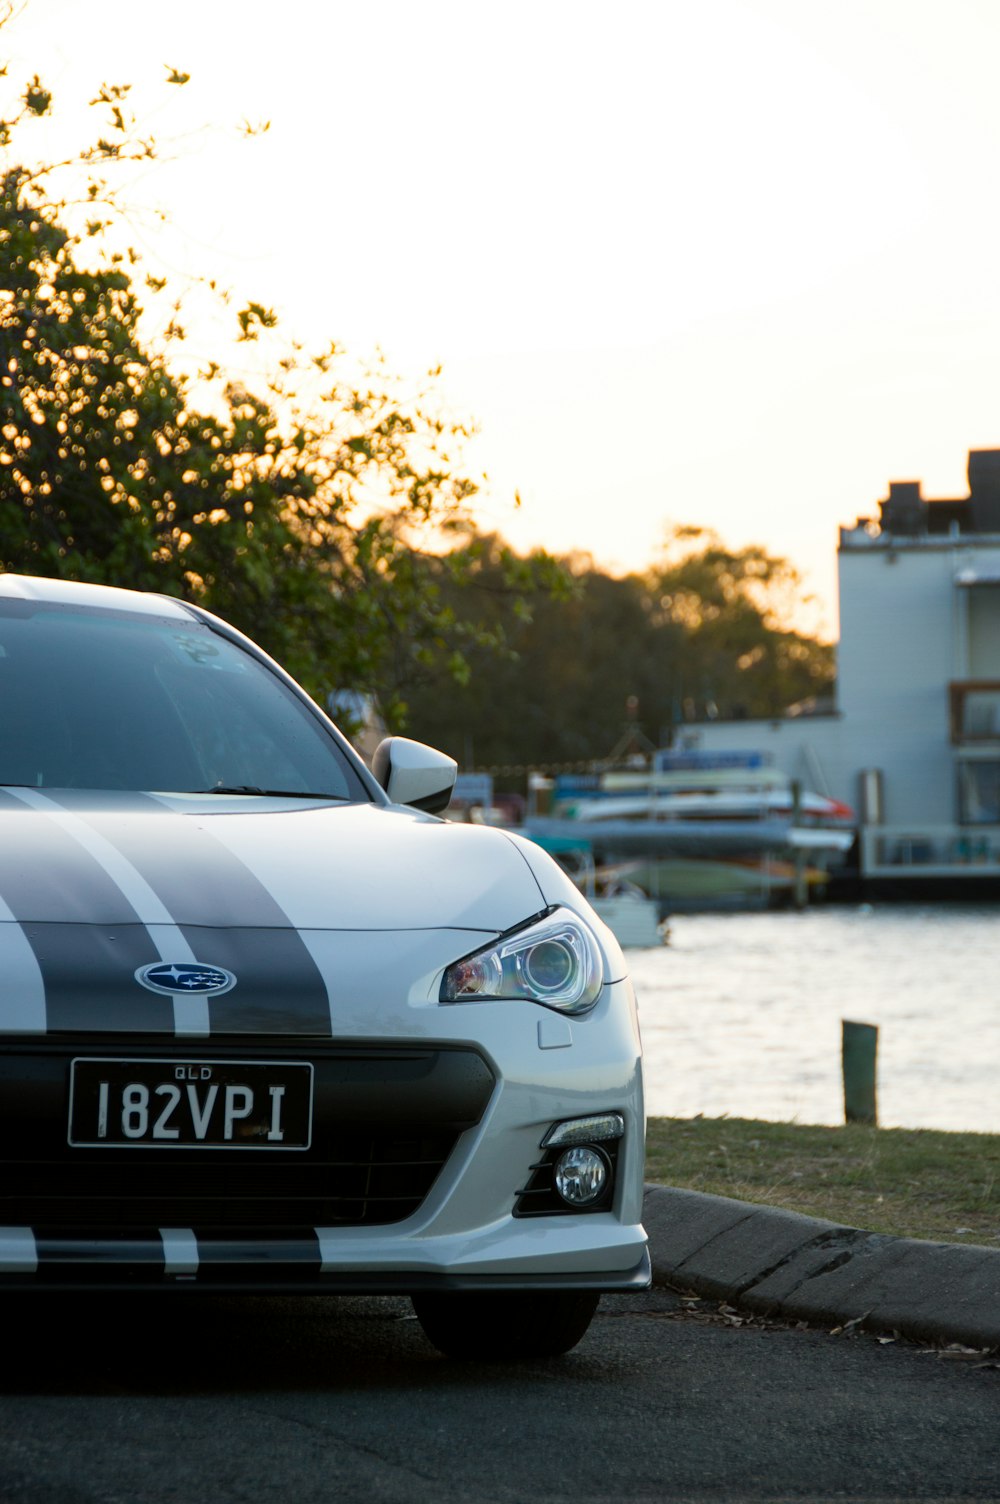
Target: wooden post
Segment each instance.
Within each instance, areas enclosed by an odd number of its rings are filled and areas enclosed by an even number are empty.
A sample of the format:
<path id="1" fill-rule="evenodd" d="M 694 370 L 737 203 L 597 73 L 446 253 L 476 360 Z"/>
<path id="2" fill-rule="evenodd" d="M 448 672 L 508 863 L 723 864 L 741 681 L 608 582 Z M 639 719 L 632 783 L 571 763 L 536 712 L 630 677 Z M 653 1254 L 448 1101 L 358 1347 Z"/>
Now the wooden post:
<path id="1" fill-rule="evenodd" d="M 845 1120 L 877 1126 L 876 1083 L 876 1067 L 878 1027 L 870 1024 L 842 1020 L 842 1062 Z"/>

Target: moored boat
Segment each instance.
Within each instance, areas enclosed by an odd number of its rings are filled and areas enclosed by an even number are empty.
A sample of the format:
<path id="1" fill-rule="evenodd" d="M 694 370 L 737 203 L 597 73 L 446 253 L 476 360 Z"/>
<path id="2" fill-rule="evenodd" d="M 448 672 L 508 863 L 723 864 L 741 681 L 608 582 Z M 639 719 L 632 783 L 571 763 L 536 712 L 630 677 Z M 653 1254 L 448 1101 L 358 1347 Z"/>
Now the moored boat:
<path id="1" fill-rule="evenodd" d="M 855 840 L 855 816 L 845 804 L 798 786 L 754 754 L 728 755 L 723 759 L 660 752 L 651 768 L 614 770 L 584 777 L 557 778 L 548 814 L 529 817 L 524 832 L 554 852 L 562 842 L 588 841 L 596 870 L 618 867 L 666 912 L 677 908 L 763 905 L 823 889 L 831 866 L 842 859 Z"/>

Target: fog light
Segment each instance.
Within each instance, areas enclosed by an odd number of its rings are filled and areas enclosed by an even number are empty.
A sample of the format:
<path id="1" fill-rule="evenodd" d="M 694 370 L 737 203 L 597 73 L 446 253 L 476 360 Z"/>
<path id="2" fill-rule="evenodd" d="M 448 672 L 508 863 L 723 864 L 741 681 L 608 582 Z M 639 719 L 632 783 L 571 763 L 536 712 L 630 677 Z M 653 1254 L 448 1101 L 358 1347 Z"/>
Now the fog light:
<path id="1" fill-rule="evenodd" d="M 554 1173 L 555 1187 L 564 1201 L 573 1206 L 587 1206 L 599 1199 L 605 1190 L 608 1179 L 608 1162 L 597 1149 L 579 1146 L 568 1149 L 556 1161 Z"/>

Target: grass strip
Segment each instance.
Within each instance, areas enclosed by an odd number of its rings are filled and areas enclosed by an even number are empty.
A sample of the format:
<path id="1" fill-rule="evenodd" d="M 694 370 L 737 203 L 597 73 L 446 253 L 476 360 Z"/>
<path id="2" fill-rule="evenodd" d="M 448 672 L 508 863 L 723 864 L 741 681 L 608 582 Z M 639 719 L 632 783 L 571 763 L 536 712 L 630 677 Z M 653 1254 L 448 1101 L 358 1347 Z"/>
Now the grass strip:
<path id="1" fill-rule="evenodd" d="M 875 1129 L 861 1125 L 825 1126 L 738 1119 L 697 1117 L 692 1119 L 652 1118 L 648 1122 L 646 1180 L 778 1207 L 877 1232 L 909 1237 L 980 1244 L 1000 1249 L 1000 1136 L 931 1130 Z"/>

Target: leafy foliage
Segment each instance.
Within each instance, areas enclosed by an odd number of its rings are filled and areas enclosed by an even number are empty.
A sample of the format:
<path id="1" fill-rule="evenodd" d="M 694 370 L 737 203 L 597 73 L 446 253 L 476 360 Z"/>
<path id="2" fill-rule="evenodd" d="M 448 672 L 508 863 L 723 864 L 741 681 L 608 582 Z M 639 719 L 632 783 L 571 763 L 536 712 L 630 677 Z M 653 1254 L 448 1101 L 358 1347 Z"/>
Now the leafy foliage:
<path id="1" fill-rule="evenodd" d="M 453 611 L 422 564 L 422 549 L 440 546 L 441 531 L 464 519 L 477 486 L 457 457 L 469 430 L 443 413 L 431 372 L 421 391 L 413 391 L 380 360 L 359 368 L 334 346 L 314 354 L 293 343 L 272 349 L 274 374 L 261 396 L 226 378 L 220 362 L 199 373 L 198 395 L 179 355 L 184 337 L 179 302 L 155 341 L 144 332 L 137 254 L 130 250 L 93 251 L 114 217 L 115 188 L 108 175 L 124 161 L 150 160 L 158 147 L 139 135 L 127 107 L 128 88 L 104 84 L 93 103 L 106 113 L 105 132 L 71 159 L 37 166 L 11 161 L 11 146 L 25 126 L 51 109 L 51 97 L 35 78 L 0 128 L 3 175 L 0 181 L 0 564 L 6 569 L 154 590 L 200 602 L 254 635 L 315 691 L 348 686 L 376 693 L 387 715 L 401 717 L 408 682 L 430 654 L 442 651 L 455 674 L 465 672 L 461 641 L 478 638 L 470 623 L 458 633 Z M 252 301 L 235 315 L 235 343 L 274 339 L 275 313 Z M 70 167 L 85 186 L 83 220 L 60 188 Z M 147 275 L 145 289 L 158 294 L 163 281 Z M 174 68 L 168 80 L 181 86 L 187 78 Z"/>
<path id="2" fill-rule="evenodd" d="M 756 545 L 732 551 L 710 530 L 679 526 L 670 533 L 662 556 L 645 580 L 653 618 L 672 623 L 684 635 L 673 679 L 681 719 L 780 716 L 791 703 L 823 695 L 831 686 L 834 668 L 832 647 L 786 627 L 787 616 L 801 592 L 801 579 L 789 562 Z"/>
<path id="3" fill-rule="evenodd" d="M 789 704 L 827 691 L 833 674 L 832 649 L 783 626 L 781 615 L 798 580 L 790 566 L 756 546 L 732 553 L 711 536 L 686 528 L 681 550 L 669 554 L 646 576 L 613 577 L 595 568 L 588 558 L 562 560 L 571 588 L 532 600 L 530 619 L 522 619 L 504 587 L 498 539 L 476 539 L 476 561 L 463 560 L 454 586 L 442 586 L 460 616 L 457 598 L 473 588 L 488 599 L 484 613 L 509 651 L 498 661 L 471 647 L 468 681 L 456 686 L 440 675 L 416 686 L 411 696 L 413 733 L 445 747 L 465 765 L 502 767 L 575 765 L 604 759 L 633 731 L 630 702 L 637 702 L 640 725 L 649 739 L 666 745 L 682 721 L 717 715 L 728 717 L 781 715 Z"/>
<path id="4" fill-rule="evenodd" d="M 830 650 L 781 626 L 779 601 L 798 584 L 786 563 L 755 547 L 734 553 L 696 529 L 675 529 L 669 550 L 647 577 L 610 578 L 586 560 L 517 555 L 496 537 L 477 535 L 470 520 L 477 485 L 460 458 L 469 429 L 442 410 L 435 370 L 415 391 L 380 360 L 358 366 L 333 344 L 316 352 L 282 340 L 274 311 L 255 300 L 230 312 L 232 349 L 260 354 L 258 391 L 226 377 L 225 356 L 197 366 L 185 349 L 186 292 L 146 270 L 123 236 L 119 174 L 156 158 L 161 148 L 136 124 L 129 85 L 103 83 L 91 102 L 101 121 L 93 140 L 52 161 L 31 147 L 31 133 L 52 111 L 52 96 L 37 76 L 0 107 L 0 568 L 158 591 L 202 603 L 252 634 L 320 697 L 335 687 L 373 695 L 388 723 L 400 726 L 410 705 L 413 732 L 448 747 L 466 764 L 574 763 L 604 757 L 620 737 L 627 699 L 635 697 L 650 734 L 665 739 L 680 720 L 706 714 L 771 714 L 825 686 L 832 672 Z M 170 66 L 166 82 L 184 88 L 189 75 Z M 145 299 L 167 312 L 156 321 L 144 307 Z"/>

